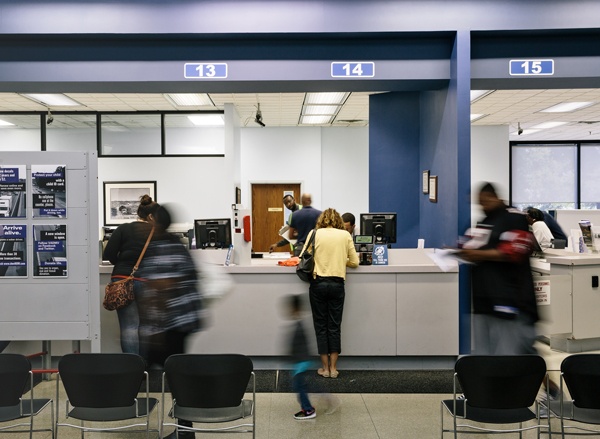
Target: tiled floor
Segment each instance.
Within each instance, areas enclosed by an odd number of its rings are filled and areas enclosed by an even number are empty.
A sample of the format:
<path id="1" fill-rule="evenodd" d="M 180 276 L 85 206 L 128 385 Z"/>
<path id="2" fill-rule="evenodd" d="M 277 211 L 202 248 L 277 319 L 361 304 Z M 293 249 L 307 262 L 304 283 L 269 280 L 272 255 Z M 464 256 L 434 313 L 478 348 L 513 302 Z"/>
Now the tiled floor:
<path id="1" fill-rule="evenodd" d="M 347 393 L 334 395 L 341 404 L 334 414 L 325 414 L 329 401 L 325 395 L 313 395 L 313 403 L 317 409 L 318 416 L 313 420 L 297 421 L 291 416 L 299 409 L 295 394 L 291 393 L 258 393 L 257 398 L 257 439 L 303 439 L 316 438 L 338 439 L 440 438 L 440 400 L 451 396 L 447 394 L 397 394 Z M 540 345 L 540 351 L 547 361 L 548 369 L 558 369 L 562 360 L 567 354 L 550 351 L 546 345 Z M 44 381 L 35 388 L 35 397 L 55 397 L 55 381 Z M 144 437 L 143 435 L 123 432 L 109 435 L 97 433 L 86 433 L 87 438 L 109 437 L 114 439 Z M 61 429 L 57 438 L 80 439 L 80 433 L 73 429 Z M 50 417 L 48 413 L 36 420 L 38 426 L 47 425 Z M 209 434 L 201 437 L 222 439 L 231 435 Z M 61 394 L 60 418 L 64 418 L 64 395 Z M 49 433 L 38 433 L 33 437 L 41 439 L 51 438 Z M 530 431 L 523 435 L 524 438 L 535 438 L 537 433 Z M 485 435 L 469 435 L 476 438 L 493 437 Z M 233 437 L 252 437 L 248 434 Z M 342 370 L 338 379 L 344 379 Z M 450 418 L 446 417 L 445 423 L 449 422 Z M 450 438 L 451 434 L 446 434 L 445 438 Z M 156 433 L 150 437 L 157 438 Z M 155 413 L 153 423 L 157 419 Z M 166 429 L 165 434 L 171 431 Z"/>

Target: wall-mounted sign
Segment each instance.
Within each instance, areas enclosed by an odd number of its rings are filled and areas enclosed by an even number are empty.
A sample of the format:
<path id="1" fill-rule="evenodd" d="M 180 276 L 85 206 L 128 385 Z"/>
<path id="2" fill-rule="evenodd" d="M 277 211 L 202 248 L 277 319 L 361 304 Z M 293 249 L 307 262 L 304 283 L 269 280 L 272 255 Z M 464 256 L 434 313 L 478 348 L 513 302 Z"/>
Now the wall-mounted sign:
<path id="1" fill-rule="evenodd" d="M 510 60 L 509 72 L 511 76 L 535 76 L 554 75 L 554 60 L 550 59 L 538 59 L 536 60 Z"/>
<path id="2" fill-rule="evenodd" d="M 45 217 L 66 218 L 67 214 L 66 201 L 66 165 L 31 165 L 32 179 L 32 191 L 33 217 Z"/>
<path id="3" fill-rule="evenodd" d="M 538 306 L 543 305 L 550 305 L 551 301 L 551 280 L 538 280 L 534 282 L 534 288 L 536 297 L 536 301 Z"/>
<path id="4" fill-rule="evenodd" d="M 33 253 L 34 263 L 34 276 L 41 277 L 67 277 L 67 256 L 66 251 L 67 247 L 66 234 L 66 225 L 34 225 L 34 249 Z"/>
<path id="5" fill-rule="evenodd" d="M 331 77 L 374 77 L 375 73 L 375 62 L 331 62 Z"/>
<path id="6" fill-rule="evenodd" d="M 204 79 L 227 78 L 228 72 L 228 67 L 227 63 L 185 63 L 184 68 L 184 77 L 194 79 Z"/>
<path id="7" fill-rule="evenodd" d="M 0 168 L 0 218 L 26 218 L 26 165 L 2 165 Z"/>
<path id="8" fill-rule="evenodd" d="M 27 277 L 27 257 L 26 234 L 26 225 L 0 224 L 0 277 Z"/>

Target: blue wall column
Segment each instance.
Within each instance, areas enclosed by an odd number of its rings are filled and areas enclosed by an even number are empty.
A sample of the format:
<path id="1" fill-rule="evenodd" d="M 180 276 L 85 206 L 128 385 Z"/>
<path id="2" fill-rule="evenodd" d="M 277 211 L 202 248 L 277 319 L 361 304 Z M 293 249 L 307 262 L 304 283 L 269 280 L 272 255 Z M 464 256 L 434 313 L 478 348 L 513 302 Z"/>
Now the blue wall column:
<path id="1" fill-rule="evenodd" d="M 370 95 L 369 107 L 369 212 L 396 212 L 398 216 L 397 241 L 392 247 L 416 247 L 419 233 L 419 189 L 421 175 L 419 169 L 419 92 L 395 92 L 389 93 Z"/>

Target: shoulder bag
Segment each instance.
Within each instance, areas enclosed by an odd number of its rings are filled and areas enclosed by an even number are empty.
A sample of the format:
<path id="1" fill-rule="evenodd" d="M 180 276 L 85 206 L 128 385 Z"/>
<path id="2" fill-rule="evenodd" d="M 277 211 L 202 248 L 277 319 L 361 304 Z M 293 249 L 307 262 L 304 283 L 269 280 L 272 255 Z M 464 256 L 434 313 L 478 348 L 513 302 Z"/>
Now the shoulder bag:
<path id="1" fill-rule="evenodd" d="M 134 301 L 135 298 L 133 290 L 135 272 L 137 271 L 149 244 L 154 232 L 154 227 L 153 227 L 148 237 L 144 247 L 130 275 L 123 279 L 107 284 L 105 290 L 105 295 L 103 303 L 104 308 L 110 311 L 117 310 L 125 307 Z"/>
<path id="2" fill-rule="evenodd" d="M 314 242 L 316 233 L 316 229 L 314 229 L 310 239 L 304 246 L 303 252 L 299 257 L 299 263 L 296 269 L 296 273 L 301 280 L 306 282 L 310 282 L 313 278 L 314 267 L 315 265 L 314 259 L 315 251 L 315 247 Z M 312 244 L 312 249 L 310 252 L 309 250 Z"/>

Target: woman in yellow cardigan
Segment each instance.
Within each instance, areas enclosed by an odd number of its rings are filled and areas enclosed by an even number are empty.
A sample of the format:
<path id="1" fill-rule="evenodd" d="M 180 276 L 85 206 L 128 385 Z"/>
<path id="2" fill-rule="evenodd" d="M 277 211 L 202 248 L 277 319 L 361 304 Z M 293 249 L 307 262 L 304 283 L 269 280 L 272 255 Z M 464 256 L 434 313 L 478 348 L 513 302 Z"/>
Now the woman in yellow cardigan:
<path id="1" fill-rule="evenodd" d="M 345 230 L 343 221 L 339 213 L 335 209 L 329 208 L 322 212 L 317 221 L 316 228 L 309 233 L 305 242 L 310 242 L 311 234 L 316 233 L 313 252 L 315 264 L 313 278 L 310 283 L 309 295 L 313 318 L 318 350 L 322 363 L 322 368 L 318 368 L 318 374 L 324 377 L 338 378 L 337 364 L 338 358 L 341 351 L 341 326 L 345 294 L 345 287 L 346 267 L 356 267 L 360 264 L 351 235 Z"/>

